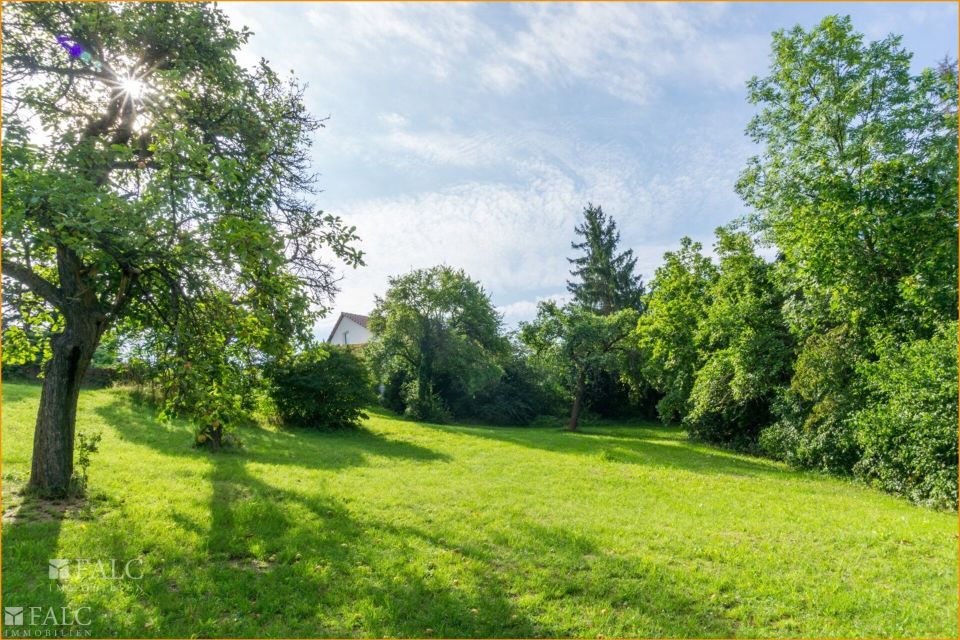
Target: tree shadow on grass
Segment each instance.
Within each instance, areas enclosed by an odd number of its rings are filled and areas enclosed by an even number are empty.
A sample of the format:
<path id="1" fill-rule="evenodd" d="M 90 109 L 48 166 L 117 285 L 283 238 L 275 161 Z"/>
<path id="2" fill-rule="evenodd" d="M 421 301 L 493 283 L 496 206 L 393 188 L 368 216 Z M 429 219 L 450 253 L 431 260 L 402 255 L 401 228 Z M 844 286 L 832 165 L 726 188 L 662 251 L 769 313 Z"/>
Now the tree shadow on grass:
<path id="1" fill-rule="evenodd" d="M 419 462 L 444 462 L 450 459 L 447 455 L 411 442 L 389 438 L 364 428 L 326 432 L 306 429 L 292 430 L 271 430 L 253 427 L 237 430 L 245 445 L 237 450 L 220 452 L 225 456 L 237 456 L 246 462 L 276 465 L 287 465 L 307 469 L 336 469 L 365 464 L 369 457 L 384 457 Z M 149 411 L 129 398 L 117 397 L 110 404 L 97 408 L 96 412 L 113 427 L 121 438 L 135 444 L 147 446 L 165 455 L 176 456 L 187 456 L 206 459 L 209 454 L 193 447 L 192 425 L 182 419 L 163 424 L 152 418 Z"/>
<path id="2" fill-rule="evenodd" d="M 267 635 L 290 634 L 289 619 L 276 616 L 277 612 L 289 613 L 291 603 L 295 603 L 295 617 L 301 621 L 293 630 L 298 634 L 329 636 L 360 635 L 418 637 L 426 635 L 476 637 L 488 636 L 502 620 L 512 621 L 512 627 L 522 635 L 530 635 L 534 626 L 508 602 L 501 584 L 480 575 L 466 584 L 454 584 L 412 560 L 422 552 L 385 524 L 361 519 L 343 504 L 327 495 L 287 489 L 281 498 L 254 506 L 242 500 L 214 498 L 210 545 L 212 557 L 224 557 L 245 567 L 250 556 L 260 556 L 254 562 L 254 580 L 270 581 L 269 589 L 260 589 L 264 615 L 273 615 L 273 628 L 264 629 Z M 276 490 L 229 461 L 217 464 L 213 476 L 226 483 L 237 483 L 256 492 Z M 290 566 L 295 580 L 278 582 L 268 575 Z M 248 530 L 242 541 L 227 531 Z"/>
<path id="3" fill-rule="evenodd" d="M 202 542 L 191 554 L 165 560 L 154 558 L 127 609 L 107 608 L 102 630 L 107 635 L 135 633 L 148 635 L 253 636 L 547 637 L 577 633 L 587 626 L 605 630 L 604 616 L 617 611 L 618 626 L 609 627 L 623 635 L 656 628 L 674 632 L 684 620 L 696 622 L 689 630 L 714 635 L 729 635 L 729 629 L 676 586 L 677 579 L 663 569 L 646 567 L 603 551 L 587 538 L 561 529 L 551 529 L 514 518 L 507 530 L 491 537 L 489 531 L 458 539 L 460 534 L 371 519 L 312 485 L 280 486 L 264 481 L 253 463 L 329 469 L 361 464 L 371 455 L 428 463 L 449 459 L 427 448 L 369 432 L 321 434 L 243 430 L 246 448 L 237 452 L 200 452 L 187 445 L 191 431 L 188 424 L 159 425 L 121 399 L 101 409 L 99 414 L 125 439 L 168 455 L 197 457 L 207 462 L 205 481 L 209 484 L 208 519 L 199 522 L 173 511 L 172 519 Z M 121 535 L 109 537 L 110 553 L 119 557 L 143 554 L 148 530 L 132 522 Z M 566 628 L 544 624 L 541 613 L 572 602 L 596 619 L 584 626 L 575 616 Z"/>
<path id="4" fill-rule="evenodd" d="M 59 550 L 59 542 L 63 521 L 71 511 L 74 515 L 82 506 L 82 502 L 74 499 L 57 501 L 43 500 L 28 496 L 19 496 L 16 506 L 10 512 L 5 512 L 2 529 L 3 607 L 24 607 L 24 623 L 30 626 L 8 626 L 4 620 L 4 635 L 13 635 L 27 630 L 31 633 L 48 634 L 57 632 L 56 625 L 30 624 L 29 607 L 42 607 L 42 613 L 38 619 L 42 622 L 47 611 L 51 608 L 59 615 L 67 604 L 67 599 L 62 589 L 69 588 L 66 582 L 69 577 L 69 565 L 62 580 L 51 579 L 49 573 L 49 560 L 62 559 Z"/>
<path id="5" fill-rule="evenodd" d="M 456 585 L 410 561 L 409 554 L 423 553 L 423 549 L 406 548 L 408 541 L 377 522 L 364 522 L 342 503 L 318 491 L 318 484 L 276 486 L 259 478 L 256 465 L 328 470 L 363 464 L 368 458 L 380 456 L 416 463 L 433 463 L 450 459 L 423 446 L 368 431 L 321 433 L 299 431 L 294 433 L 242 429 L 245 447 L 237 451 L 206 452 L 189 447 L 191 429 L 187 423 L 157 424 L 128 400 L 119 398 L 97 412 L 124 440 L 148 447 L 163 455 L 193 457 L 208 464 L 205 479 L 209 484 L 209 519 L 199 522 L 173 509 L 169 516 L 180 528 L 205 540 L 198 561 L 181 558 L 155 566 L 162 576 L 148 575 L 138 586 L 142 591 L 141 604 L 103 621 L 103 632 L 110 635 L 141 631 L 150 620 L 158 619 L 147 635 L 255 636 L 450 635 L 478 638 L 509 627 L 515 636 L 550 635 L 514 608 L 497 582 L 480 575 Z M 142 554 L 145 530 L 133 522 L 111 554 Z M 385 547 L 383 535 L 394 537 Z"/>
<path id="6" fill-rule="evenodd" d="M 29 452 L 25 464 L 14 464 L 12 470 L 5 470 L 3 476 L 3 514 L 2 535 L 3 607 L 24 607 L 23 625 L 3 625 L 4 636 L 29 634 L 35 637 L 51 637 L 59 634 L 63 629 L 48 616 L 52 610 L 58 621 L 63 621 L 65 611 L 71 617 L 78 608 L 71 595 L 83 586 L 84 578 L 89 569 L 76 561 L 89 559 L 85 554 L 80 559 L 66 550 L 70 545 L 61 543 L 65 521 L 81 522 L 81 526 L 96 519 L 111 506 L 103 495 L 73 495 L 62 498 L 41 498 L 28 489 L 29 471 Z M 4 416 L 17 403 L 37 404 L 40 384 L 35 381 L 10 380 L 5 382 L 3 389 Z M 51 579 L 50 560 L 65 560 L 66 564 L 54 565 L 60 575 Z M 24 430 L 24 435 L 33 436 L 32 420 L 30 428 Z M 83 611 L 80 618 L 97 617 L 94 610 L 89 616 Z M 31 620 L 30 607 L 35 608 Z"/>
<path id="7" fill-rule="evenodd" d="M 209 520 L 195 527 L 202 535 L 200 544 L 184 557 L 152 560 L 138 586 L 139 598 L 125 606 L 108 607 L 108 615 L 100 619 L 93 635 L 147 635 L 183 637 L 261 637 L 434 636 L 484 637 L 504 628 L 505 619 L 518 637 L 549 631 L 538 627 L 510 602 L 502 585 L 484 575 L 460 585 L 434 573 L 413 558 L 423 559 L 424 550 L 382 523 L 364 520 L 340 501 L 317 490 L 281 489 L 261 479 L 241 456 L 213 454 L 206 478 L 209 483 Z M 123 536 L 111 536 L 112 554 L 120 556 L 141 554 L 145 529 L 131 522 Z"/>
<path id="8" fill-rule="evenodd" d="M 668 562 L 656 563 L 603 549 L 588 536 L 563 527 L 547 527 L 515 516 L 509 519 L 509 525 L 483 541 L 453 539 L 411 526 L 398 527 L 393 530 L 409 538 L 421 539 L 438 548 L 452 551 L 475 561 L 490 580 L 499 576 L 510 602 L 515 603 L 525 611 L 552 611 L 559 607 L 576 612 L 565 626 L 546 629 L 534 624 L 534 636 L 582 636 L 585 628 L 606 637 L 657 636 L 704 637 L 733 637 L 736 624 L 723 615 L 724 603 L 698 593 L 699 586 L 690 580 L 690 574 L 670 566 Z M 491 629 L 497 636 L 512 637 L 510 627 Z"/>
<path id="9" fill-rule="evenodd" d="M 783 465 L 773 461 L 718 449 L 687 440 L 674 430 L 657 431 L 657 427 L 638 427 L 636 433 L 623 434 L 631 427 L 586 427 L 581 431 L 573 432 L 552 428 L 495 427 L 475 425 L 422 425 L 423 427 L 454 434 L 493 440 L 556 453 L 589 456 L 606 462 L 674 468 L 680 471 L 749 477 L 771 477 L 798 476 Z"/>

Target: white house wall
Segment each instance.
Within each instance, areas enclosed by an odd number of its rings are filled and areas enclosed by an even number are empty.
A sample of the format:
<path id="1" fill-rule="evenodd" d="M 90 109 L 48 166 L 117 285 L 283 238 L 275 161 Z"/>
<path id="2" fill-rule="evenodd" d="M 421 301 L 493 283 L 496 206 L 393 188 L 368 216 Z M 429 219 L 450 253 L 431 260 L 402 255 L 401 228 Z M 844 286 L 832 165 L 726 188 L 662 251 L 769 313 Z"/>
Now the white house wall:
<path id="1" fill-rule="evenodd" d="M 340 320 L 329 344 L 345 345 L 364 344 L 369 341 L 371 334 L 369 330 L 350 319 L 344 316 Z"/>

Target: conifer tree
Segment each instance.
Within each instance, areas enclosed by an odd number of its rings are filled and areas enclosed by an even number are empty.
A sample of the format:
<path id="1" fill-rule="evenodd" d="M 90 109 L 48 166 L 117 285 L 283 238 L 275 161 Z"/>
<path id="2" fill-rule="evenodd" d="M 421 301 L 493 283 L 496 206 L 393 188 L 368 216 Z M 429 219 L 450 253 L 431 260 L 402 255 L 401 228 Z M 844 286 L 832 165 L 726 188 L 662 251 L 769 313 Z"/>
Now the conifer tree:
<path id="1" fill-rule="evenodd" d="M 571 275 L 578 280 L 567 281 L 567 288 L 578 304 L 599 314 L 606 315 L 625 309 L 641 310 L 644 288 L 641 277 L 634 274 L 636 260 L 631 249 L 617 254 L 620 235 L 613 217 L 608 218 L 601 207 L 589 203 L 585 209 L 583 222 L 575 227 L 575 233 L 583 239 L 579 242 L 571 242 L 571 248 L 582 251 L 583 255 L 567 260 L 572 264 Z"/>

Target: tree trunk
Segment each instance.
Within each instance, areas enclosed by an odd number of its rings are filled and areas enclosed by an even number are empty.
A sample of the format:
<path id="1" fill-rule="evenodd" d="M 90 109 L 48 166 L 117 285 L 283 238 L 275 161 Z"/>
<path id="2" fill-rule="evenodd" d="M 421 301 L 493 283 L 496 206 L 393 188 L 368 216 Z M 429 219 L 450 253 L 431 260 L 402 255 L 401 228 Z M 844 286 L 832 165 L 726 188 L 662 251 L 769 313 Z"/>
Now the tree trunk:
<path id="1" fill-rule="evenodd" d="M 423 410 L 431 399 L 431 385 L 433 373 L 433 349 L 434 349 L 432 332 L 429 324 L 425 322 L 421 344 L 420 353 L 420 360 L 417 374 L 418 378 L 418 401 L 420 404 L 419 410 Z"/>
<path id="2" fill-rule="evenodd" d="M 31 488 L 46 496 L 62 496 L 68 491 L 73 469 L 73 459 L 76 413 L 81 380 L 91 360 L 102 333 L 103 323 L 97 312 L 76 314 L 72 313 L 66 316 L 66 330 L 51 339 L 52 357 L 46 367 L 35 430 L 32 464 L 29 484 Z"/>
<path id="3" fill-rule="evenodd" d="M 568 431 L 578 431 L 578 422 L 582 407 L 585 383 L 585 374 L 582 370 L 578 375 L 574 398 L 574 401 L 569 422 L 567 428 Z"/>

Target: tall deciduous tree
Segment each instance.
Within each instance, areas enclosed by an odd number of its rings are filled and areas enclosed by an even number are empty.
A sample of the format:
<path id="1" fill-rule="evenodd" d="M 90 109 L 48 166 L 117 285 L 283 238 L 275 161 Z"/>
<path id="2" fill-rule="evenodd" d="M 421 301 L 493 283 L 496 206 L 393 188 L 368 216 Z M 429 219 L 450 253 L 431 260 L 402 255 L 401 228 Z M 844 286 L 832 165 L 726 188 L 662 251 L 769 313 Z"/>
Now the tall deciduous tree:
<path id="1" fill-rule="evenodd" d="M 644 378 L 663 396 L 657 404 L 658 413 L 664 422 L 682 419 L 689 410 L 688 403 L 696 371 L 701 364 L 701 357 L 696 342 L 698 328 L 706 316 L 710 289 L 717 276 L 716 268 L 709 259 L 702 254 L 702 245 L 685 236 L 678 251 L 664 253 L 664 263 L 656 271 L 646 303 L 647 307 L 637 326 L 637 334 L 641 355 Z"/>
<path id="2" fill-rule="evenodd" d="M 459 387 L 458 391 L 469 394 L 498 378 L 502 372 L 497 357 L 507 350 L 508 344 L 501 334 L 501 319 L 481 285 L 459 270 L 446 266 L 437 266 L 390 278 L 386 295 L 377 298 L 368 326 L 375 335 L 368 349 L 382 380 L 396 373 L 411 381 L 404 393 L 405 409 L 415 417 L 426 419 L 443 419 L 445 400 L 438 387 L 442 381 Z"/>
<path id="3" fill-rule="evenodd" d="M 957 314 L 957 83 L 955 66 L 928 69 L 916 76 L 910 74 L 910 56 L 897 36 L 866 44 L 847 17 L 829 16 L 809 32 L 799 27 L 774 33 L 772 62 L 768 75 L 749 81 L 749 100 L 761 108 L 748 127 L 748 135 L 763 148 L 743 173 L 737 189 L 746 202 L 757 210 L 756 225 L 781 250 L 790 282 L 798 285 L 790 314 L 795 326 L 805 332 L 848 322 L 857 331 L 881 324 L 903 335 L 929 335 L 934 325 Z"/>
<path id="4" fill-rule="evenodd" d="M 782 252 L 778 277 L 786 291 L 785 315 L 800 345 L 787 413 L 780 428 L 808 464 L 850 471 L 859 456 L 851 415 L 863 404 L 861 366 L 879 357 L 882 343 L 929 339 L 944 323 L 957 318 L 957 77 L 955 64 L 911 74 L 911 57 L 896 35 L 868 44 L 845 17 L 829 16 L 809 31 L 799 27 L 775 33 L 769 74 L 749 82 L 749 100 L 760 107 L 747 132 L 762 149 L 742 174 L 737 191 L 756 210 L 755 225 Z"/>
<path id="5" fill-rule="evenodd" d="M 37 421 L 30 484 L 43 492 L 63 493 L 72 475 L 76 404 L 81 379 L 105 330 L 120 323 L 173 336 L 184 354 L 221 351 L 278 353 L 288 349 L 292 340 L 308 338 L 313 318 L 335 291 L 334 267 L 317 256 L 323 246 L 355 266 L 362 258 L 353 247 L 354 233 L 336 218 L 316 212 L 308 201 L 315 181 L 307 169 L 310 136 L 321 124 L 305 111 L 300 87 L 280 79 L 264 62 L 249 71 L 236 63 L 235 53 L 250 34 L 232 29 L 223 13 L 210 5 L 173 3 L 40 3 L 11 5 L 4 10 L 3 277 L 15 279 L 55 315 Z"/>
<path id="6" fill-rule="evenodd" d="M 747 233 L 718 228 L 715 247 L 718 258 L 718 275 L 710 286 L 707 298 L 709 303 L 697 329 L 695 341 L 702 363 L 696 371 L 685 422 L 692 436 L 719 443 L 754 449 L 761 430 L 770 424 L 772 416 L 771 405 L 779 389 L 789 381 L 793 353 L 792 340 L 782 315 L 782 296 L 771 276 L 774 268 L 754 252 L 754 243 Z"/>
<path id="7" fill-rule="evenodd" d="M 588 204 L 583 213 L 583 221 L 575 227 L 575 233 L 583 239 L 571 243 L 571 248 L 582 251 L 584 255 L 567 259 L 573 266 L 570 273 L 575 279 L 567 282 L 567 289 L 574 297 L 575 301 L 590 310 L 605 315 L 627 308 L 641 309 L 644 288 L 641 277 L 635 274 L 636 259 L 632 250 L 618 252 L 620 234 L 613 218 L 606 215 L 600 206 Z"/>
<path id="8" fill-rule="evenodd" d="M 616 368 L 618 360 L 629 346 L 627 338 L 631 335 L 637 325 L 638 311 L 629 308 L 606 315 L 600 315 L 573 303 L 561 307 L 551 300 L 539 303 L 537 317 L 533 322 L 521 324 L 521 338 L 528 347 L 551 368 L 556 371 L 564 382 L 572 401 L 568 430 L 576 431 L 585 400 L 585 390 L 590 376 L 604 370 Z"/>

